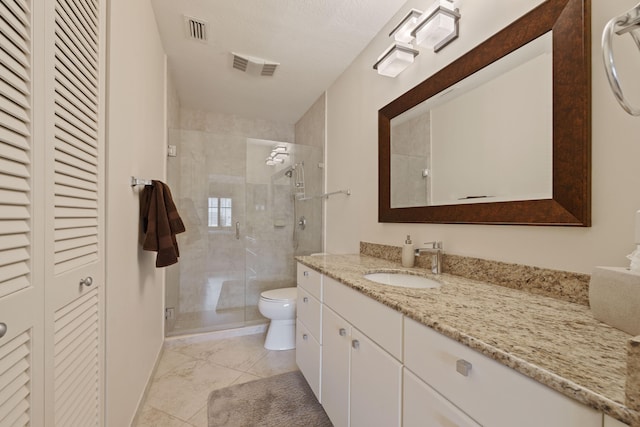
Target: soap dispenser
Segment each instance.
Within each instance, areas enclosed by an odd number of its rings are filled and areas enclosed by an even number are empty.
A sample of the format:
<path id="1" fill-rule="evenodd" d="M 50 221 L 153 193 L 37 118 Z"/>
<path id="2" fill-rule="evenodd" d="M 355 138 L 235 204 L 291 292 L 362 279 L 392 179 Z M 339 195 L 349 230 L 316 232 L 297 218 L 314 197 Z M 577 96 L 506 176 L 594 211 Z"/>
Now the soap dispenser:
<path id="1" fill-rule="evenodd" d="M 410 235 L 408 235 L 402 248 L 402 263 L 403 267 L 414 267 L 415 257 L 413 244 L 411 240 Z"/>

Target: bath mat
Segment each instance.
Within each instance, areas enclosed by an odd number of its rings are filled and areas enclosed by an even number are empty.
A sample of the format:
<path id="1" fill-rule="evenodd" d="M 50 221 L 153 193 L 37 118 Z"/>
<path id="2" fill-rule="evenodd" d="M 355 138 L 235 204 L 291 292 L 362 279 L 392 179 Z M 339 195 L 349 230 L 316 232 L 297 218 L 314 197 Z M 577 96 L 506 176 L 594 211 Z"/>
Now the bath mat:
<path id="1" fill-rule="evenodd" d="M 231 427 L 249 426 L 272 427 L 290 426 L 331 427 L 331 423 L 300 371 L 291 372 L 220 389 L 210 393 L 208 401 L 208 427 L 215 427 L 224 426 Z"/>

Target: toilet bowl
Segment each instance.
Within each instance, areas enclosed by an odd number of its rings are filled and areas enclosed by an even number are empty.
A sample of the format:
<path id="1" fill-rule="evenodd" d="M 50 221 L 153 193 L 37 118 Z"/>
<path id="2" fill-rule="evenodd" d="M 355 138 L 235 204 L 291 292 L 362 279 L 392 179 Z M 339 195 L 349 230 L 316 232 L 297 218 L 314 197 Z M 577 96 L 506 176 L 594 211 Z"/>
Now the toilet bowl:
<path id="1" fill-rule="evenodd" d="M 269 325 L 264 347 L 270 350 L 287 350 L 295 348 L 295 327 L 296 309 L 297 287 L 286 288 L 274 289 L 262 292 L 259 300 L 258 307 L 261 314 L 265 317 L 271 320 Z"/>

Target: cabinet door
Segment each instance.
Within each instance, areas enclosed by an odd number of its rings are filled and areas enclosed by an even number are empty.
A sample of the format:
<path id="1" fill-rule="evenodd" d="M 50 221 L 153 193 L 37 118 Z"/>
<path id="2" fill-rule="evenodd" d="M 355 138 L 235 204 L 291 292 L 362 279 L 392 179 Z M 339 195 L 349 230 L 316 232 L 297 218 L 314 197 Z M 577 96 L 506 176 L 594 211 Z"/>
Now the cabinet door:
<path id="1" fill-rule="evenodd" d="M 401 398 L 402 394 L 401 385 L 402 365 L 394 358 L 358 330 L 353 327 L 352 336 L 350 390 L 350 427 L 358 427 L 383 426 L 387 427 L 400 426 L 401 418 Z"/>
<path id="2" fill-rule="evenodd" d="M 339 314 L 352 325 L 378 344 L 398 360 L 402 360 L 403 317 L 401 313 L 331 278 L 323 276 L 323 303 Z"/>
<path id="3" fill-rule="evenodd" d="M 413 374 L 404 368 L 403 385 L 403 427 L 421 427 L 425 426 L 434 427 L 479 427 L 481 426 Z"/>
<path id="4" fill-rule="evenodd" d="M 344 427 L 348 426 L 349 417 L 348 413 L 349 403 L 349 371 L 351 326 L 343 319 L 329 308 L 322 306 L 322 330 L 323 340 L 321 365 L 322 363 L 321 378 L 321 402 L 327 414 L 335 427 Z"/>
<path id="5" fill-rule="evenodd" d="M 302 322 L 298 319 L 296 325 L 296 363 L 316 397 L 321 402 L 320 387 L 320 368 L 321 350 L 320 345 Z"/>

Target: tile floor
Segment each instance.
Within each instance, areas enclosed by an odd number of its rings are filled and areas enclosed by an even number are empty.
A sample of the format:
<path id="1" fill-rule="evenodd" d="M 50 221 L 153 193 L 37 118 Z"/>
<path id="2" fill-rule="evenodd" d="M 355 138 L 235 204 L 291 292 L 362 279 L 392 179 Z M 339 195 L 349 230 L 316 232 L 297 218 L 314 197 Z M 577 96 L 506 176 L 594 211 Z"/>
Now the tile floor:
<path id="1" fill-rule="evenodd" d="M 295 370 L 295 350 L 281 351 L 270 351 L 263 348 L 265 332 L 255 333 L 255 327 L 249 335 L 229 336 L 232 332 L 215 333 L 187 338 L 176 338 L 167 340 L 158 367 L 139 415 L 135 427 L 207 427 L 207 400 L 209 393 L 213 390 Z"/>

